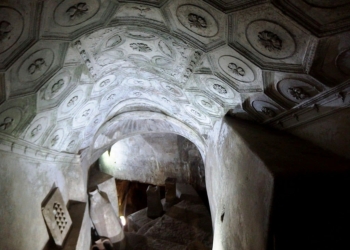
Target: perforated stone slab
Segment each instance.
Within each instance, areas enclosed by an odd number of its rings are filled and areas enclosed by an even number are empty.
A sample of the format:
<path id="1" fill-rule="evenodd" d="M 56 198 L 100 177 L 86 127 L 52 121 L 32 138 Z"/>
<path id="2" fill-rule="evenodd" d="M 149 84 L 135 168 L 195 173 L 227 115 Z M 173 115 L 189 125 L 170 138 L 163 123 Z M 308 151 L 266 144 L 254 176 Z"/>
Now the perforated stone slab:
<path id="1" fill-rule="evenodd" d="M 72 221 L 64 202 L 60 191 L 57 187 L 50 198 L 47 201 L 42 208 L 42 212 L 46 223 L 53 238 L 55 242 L 58 246 L 62 246 L 67 235 L 72 225 Z"/>

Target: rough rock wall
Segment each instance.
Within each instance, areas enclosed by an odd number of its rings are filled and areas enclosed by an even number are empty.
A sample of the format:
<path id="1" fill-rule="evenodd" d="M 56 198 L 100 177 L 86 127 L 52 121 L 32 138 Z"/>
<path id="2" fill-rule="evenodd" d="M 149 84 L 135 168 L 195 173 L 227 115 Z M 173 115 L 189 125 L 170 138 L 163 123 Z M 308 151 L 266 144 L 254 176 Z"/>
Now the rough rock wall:
<path id="1" fill-rule="evenodd" d="M 2 198 L 2 203 L 0 207 L 0 215 L 1 219 L 0 232 L 1 237 L 0 248 L 4 250 L 11 249 L 19 249 L 34 250 L 43 249 L 49 238 L 49 236 L 41 210 L 41 203 L 54 185 L 60 189 L 65 203 L 69 200 L 85 201 L 84 186 L 81 169 L 79 163 L 69 163 L 42 161 L 36 160 L 11 153 L 0 151 L 0 194 Z"/>
<path id="2" fill-rule="evenodd" d="M 210 135 L 205 167 L 207 189 L 211 212 L 214 230 L 214 238 L 213 249 L 218 250 L 224 250 L 228 249 L 243 250 L 247 249 L 254 250 L 264 249 L 267 240 L 268 222 L 271 198 L 273 187 L 273 177 L 266 168 L 264 163 L 235 130 L 234 125 L 230 119 L 226 119 L 216 123 L 213 130 Z"/>

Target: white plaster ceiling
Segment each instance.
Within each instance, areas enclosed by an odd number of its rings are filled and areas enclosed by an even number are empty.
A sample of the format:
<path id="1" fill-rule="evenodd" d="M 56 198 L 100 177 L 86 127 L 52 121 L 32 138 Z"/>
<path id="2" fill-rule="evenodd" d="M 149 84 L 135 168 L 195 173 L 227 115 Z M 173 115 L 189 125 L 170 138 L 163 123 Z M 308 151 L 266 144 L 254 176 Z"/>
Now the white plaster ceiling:
<path id="1" fill-rule="evenodd" d="M 331 113 L 350 104 L 349 90 L 350 80 L 350 1 L 272 0 L 208 1 L 192 0 L 151 1 L 81 0 L 17 1 L 2 1 L 0 5 L 0 139 L 4 142 L 24 145 L 48 151 L 75 153 L 84 148 L 103 149 L 120 138 L 137 133 L 170 132 L 180 134 L 193 141 L 203 154 L 206 145 L 206 136 L 215 122 L 227 113 L 256 120 L 281 129 L 291 128 Z"/>

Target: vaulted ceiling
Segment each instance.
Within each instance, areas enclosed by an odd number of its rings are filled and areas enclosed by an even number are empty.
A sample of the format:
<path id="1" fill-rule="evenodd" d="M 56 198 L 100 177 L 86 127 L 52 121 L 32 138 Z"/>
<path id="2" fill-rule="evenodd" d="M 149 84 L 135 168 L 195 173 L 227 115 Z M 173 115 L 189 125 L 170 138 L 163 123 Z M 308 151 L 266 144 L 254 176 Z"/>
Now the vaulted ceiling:
<path id="1" fill-rule="evenodd" d="M 348 106 L 350 102 L 348 95 L 350 88 L 350 7 L 350 1 L 279 0 L 267 1 L 262 0 L 168 1 L 154 0 L 140 1 L 88 0 L 13 1 L 9 0 L 0 3 L 0 147 L 23 152 L 55 157 L 59 152 L 76 153 L 81 149 L 89 147 L 97 152 L 96 157 L 114 142 L 134 134 L 162 132 L 179 134 L 193 141 L 203 154 L 206 146 L 206 138 L 214 123 L 227 113 L 238 117 L 253 119 L 279 129 L 291 128 L 331 113 Z"/>

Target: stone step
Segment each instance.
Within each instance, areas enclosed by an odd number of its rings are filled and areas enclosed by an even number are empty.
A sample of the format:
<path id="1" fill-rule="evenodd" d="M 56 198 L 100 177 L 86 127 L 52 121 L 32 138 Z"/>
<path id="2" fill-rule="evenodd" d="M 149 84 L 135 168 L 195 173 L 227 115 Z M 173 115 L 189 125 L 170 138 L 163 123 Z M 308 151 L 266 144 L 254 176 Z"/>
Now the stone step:
<path id="1" fill-rule="evenodd" d="M 151 227 L 148 230 L 144 235 L 151 238 L 157 238 L 168 241 L 187 246 L 192 242 L 197 240 L 203 243 L 206 247 L 211 248 L 212 242 L 212 230 L 210 214 L 202 203 L 197 201 L 195 202 L 185 200 L 187 201 L 182 201 L 170 208 L 165 215 L 164 215 Z"/>
<path id="2" fill-rule="evenodd" d="M 151 221 L 150 221 L 141 227 L 137 232 L 137 234 L 143 235 L 156 223 L 162 218 L 160 217 L 156 219 L 155 219 Z"/>

